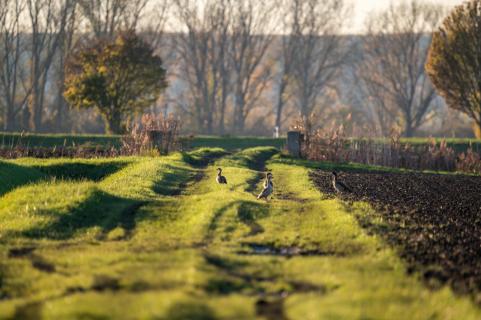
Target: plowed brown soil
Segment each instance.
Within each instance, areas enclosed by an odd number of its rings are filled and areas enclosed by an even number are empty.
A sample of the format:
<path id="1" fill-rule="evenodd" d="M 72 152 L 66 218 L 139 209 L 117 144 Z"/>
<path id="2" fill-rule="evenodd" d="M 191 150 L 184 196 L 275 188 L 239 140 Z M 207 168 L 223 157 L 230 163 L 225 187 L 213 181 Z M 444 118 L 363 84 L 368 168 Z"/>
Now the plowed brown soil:
<path id="1" fill-rule="evenodd" d="M 465 293 L 475 293 L 477 303 L 481 302 L 481 177 L 457 175 L 441 175 L 416 173 L 346 172 L 340 174 L 339 179 L 348 185 L 353 189 L 353 194 L 338 195 L 346 201 L 361 200 L 369 202 L 382 217 L 387 226 L 381 226 L 370 223 L 368 219 L 359 218 L 362 225 L 372 231 L 382 235 L 387 241 L 400 249 L 401 256 L 407 260 L 411 270 L 421 271 L 428 284 L 435 285 L 449 283 L 456 292 Z M 330 172 L 316 171 L 311 174 L 312 179 L 324 194 L 334 196 L 335 192 L 330 183 Z"/>

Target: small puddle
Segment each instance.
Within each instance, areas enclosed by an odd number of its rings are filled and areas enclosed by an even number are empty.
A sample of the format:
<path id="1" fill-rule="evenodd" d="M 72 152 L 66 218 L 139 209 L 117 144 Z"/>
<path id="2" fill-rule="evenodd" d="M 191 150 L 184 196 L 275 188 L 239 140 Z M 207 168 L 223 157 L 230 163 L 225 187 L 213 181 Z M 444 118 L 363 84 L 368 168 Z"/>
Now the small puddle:
<path id="1" fill-rule="evenodd" d="M 334 255 L 337 253 L 331 252 L 327 252 L 316 249 L 317 250 L 309 250 L 294 246 L 284 247 L 277 247 L 270 245 L 251 243 L 247 243 L 243 245 L 248 248 L 242 249 L 236 253 L 243 255 L 260 255 L 283 256 L 287 257 L 298 256 L 319 256 Z"/>

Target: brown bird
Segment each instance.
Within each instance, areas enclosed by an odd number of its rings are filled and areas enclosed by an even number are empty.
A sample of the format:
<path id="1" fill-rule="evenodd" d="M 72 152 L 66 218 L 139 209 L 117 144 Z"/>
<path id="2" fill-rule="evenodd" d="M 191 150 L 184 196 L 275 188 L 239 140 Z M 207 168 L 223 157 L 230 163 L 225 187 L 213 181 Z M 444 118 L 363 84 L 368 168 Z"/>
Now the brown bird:
<path id="1" fill-rule="evenodd" d="M 333 187 L 338 193 L 352 193 L 352 189 L 344 183 L 343 182 L 338 180 L 338 176 L 336 171 L 334 171 L 333 170 L 331 179 Z"/>
<path id="2" fill-rule="evenodd" d="M 273 193 L 273 185 L 272 181 L 273 177 L 271 173 L 267 173 L 266 178 L 263 185 L 263 189 L 259 195 L 258 195 L 257 199 L 260 199 L 265 198 L 267 202 L 269 196 Z"/>
<path id="3" fill-rule="evenodd" d="M 227 180 L 226 180 L 225 176 L 222 175 L 222 170 L 221 168 L 217 168 L 217 173 L 218 171 L 217 175 L 216 180 L 218 184 L 227 184 Z"/>

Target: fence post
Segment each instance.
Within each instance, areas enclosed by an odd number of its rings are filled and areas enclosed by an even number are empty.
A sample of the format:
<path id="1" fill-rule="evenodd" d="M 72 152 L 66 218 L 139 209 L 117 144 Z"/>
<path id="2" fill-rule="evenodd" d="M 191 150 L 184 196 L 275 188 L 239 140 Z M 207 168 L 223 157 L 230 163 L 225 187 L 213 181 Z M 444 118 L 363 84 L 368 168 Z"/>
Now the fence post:
<path id="1" fill-rule="evenodd" d="M 159 130 L 149 130 L 148 133 L 148 137 L 151 147 L 152 148 L 158 150 L 161 154 L 163 151 L 163 132 Z"/>
<path id="2" fill-rule="evenodd" d="M 287 148 L 289 155 L 290 155 L 297 158 L 300 157 L 301 145 L 301 133 L 298 131 L 289 131 L 287 134 Z"/>

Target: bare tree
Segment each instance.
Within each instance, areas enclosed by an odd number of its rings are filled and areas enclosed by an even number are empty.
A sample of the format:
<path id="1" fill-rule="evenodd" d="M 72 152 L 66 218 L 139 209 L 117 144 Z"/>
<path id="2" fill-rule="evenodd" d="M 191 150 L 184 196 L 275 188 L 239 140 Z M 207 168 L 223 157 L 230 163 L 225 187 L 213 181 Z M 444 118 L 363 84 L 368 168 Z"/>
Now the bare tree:
<path id="1" fill-rule="evenodd" d="M 276 67 L 277 65 L 276 75 L 274 81 L 277 87 L 275 106 L 275 126 L 280 129 L 282 126 L 282 122 L 284 106 L 289 97 L 287 91 L 288 85 L 294 66 L 294 60 L 296 47 L 295 38 L 292 34 L 287 34 L 285 35 L 280 35 L 280 48 L 278 52 Z M 287 0 L 282 3 L 285 12 L 281 11 L 282 17 L 282 23 L 281 25 L 284 30 L 289 30 L 292 32 L 295 15 L 292 14 L 291 9 L 292 9 L 291 0 Z"/>
<path id="2" fill-rule="evenodd" d="M 362 65 L 359 69 L 359 75 L 369 98 L 366 102 L 372 105 L 378 116 L 379 125 L 384 134 L 390 129 L 384 125 L 397 119 L 404 128 L 404 135 L 410 137 L 428 119 L 427 115 L 434 105 L 437 97 L 433 87 L 425 72 L 424 66 L 426 62 L 430 40 L 430 33 L 436 26 L 442 16 L 442 7 L 431 4 L 421 3 L 415 0 L 397 5 L 391 4 L 388 10 L 373 16 L 368 21 L 368 33 L 363 43 L 363 60 Z"/>
<path id="3" fill-rule="evenodd" d="M 200 131 L 210 134 L 214 133 L 215 117 L 218 113 L 219 108 L 218 104 L 220 94 L 220 102 L 221 116 L 219 121 L 223 124 L 223 120 L 229 85 L 226 56 L 228 41 L 228 0 L 207 0 L 202 7 L 196 1 L 184 0 L 175 0 L 176 16 L 178 21 L 187 30 L 177 36 L 175 45 L 179 58 L 179 75 L 187 84 L 190 97 L 192 101 L 192 110 L 187 110 L 194 119 L 196 128 Z"/>
<path id="4" fill-rule="evenodd" d="M 58 51 L 56 57 L 57 59 L 55 71 L 56 83 L 57 84 L 55 102 L 55 110 L 54 114 L 55 118 L 55 126 L 56 130 L 61 132 L 68 128 L 69 124 L 67 122 L 68 105 L 64 97 L 65 83 L 65 68 L 66 62 L 75 44 L 76 38 L 78 37 L 79 25 L 81 21 L 80 15 L 78 12 L 78 4 L 76 1 L 72 3 L 71 11 L 67 18 L 64 32 L 60 34 L 60 37 Z"/>
<path id="5" fill-rule="evenodd" d="M 89 22 L 93 32 L 96 37 L 112 37 L 118 30 L 135 30 L 143 12 L 150 0 L 78 0 L 82 12 Z"/>
<path id="6" fill-rule="evenodd" d="M 278 6 L 276 1 L 242 0 L 244 1 L 234 1 L 232 7 L 232 17 L 230 56 L 234 73 L 233 78 L 234 110 L 233 116 L 234 132 L 241 133 L 244 131 L 245 121 L 251 111 L 252 111 L 267 85 L 271 74 L 271 68 L 265 61 L 267 52 L 274 39 L 273 31 L 275 30 L 276 24 L 273 20 L 276 15 Z"/>
<path id="7" fill-rule="evenodd" d="M 15 119 L 27 101 L 28 96 L 28 92 L 22 91 L 21 82 L 21 77 L 25 66 L 21 60 L 26 49 L 21 22 L 21 16 L 26 4 L 25 1 L 17 0 L 2 0 L 0 3 L 0 90 L 2 94 L 1 104 L 4 109 L 3 126 L 3 130 L 10 131 L 16 129 Z"/>
<path id="8" fill-rule="evenodd" d="M 34 131 L 41 130 L 43 108 L 46 84 L 47 84 L 49 71 L 65 30 L 65 26 L 68 20 L 68 16 L 72 14 L 72 8 L 75 1 L 71 0 L 56 1 L 52 0 L 27 0 L 27 12 L 30 31 L 30 43 L 28 48 L 30 56 L 30 72 L 28 85 L 30 90 L 28 116 L 29 114 L 29 128 Z"/>
<path id="9" fill-rule="evenodd" d="M 293 96 L 293 102 L 303 118 L 307 119 L 316 109 L 319 105 L 319 98 L 325 94 L 327 89 L 336 89 L 336 80 L 340 75 L 341 69 L 348 61 L 350 50 L 350 44 L 347 37 L 339 34 L 349 20 L 347 16 L 349 12 L 343 0 L 327 0 L 322 2 L 315 0 L 292 0 L 290 4 L 292 19 L 289 35 L 293 40 L 295 46 L 292 71 L 289 82 Z M 310 130 L 310 121 L 306 121 L 307 130 Z"/>
<path id="10" fill-rule="evenodd" d="M 152 47 L 157 49 L 161 48 L 164 44 L 163 42 L 165 29 L 168 19 L 170 5 L 173 0 L 156 0 L 158 1 L 147 0 L 147 1 L 143 10 L 146 12 L 142 15 L 139 14 L 140 19 L 138 28 L 139 32 Z"/>

